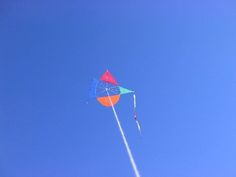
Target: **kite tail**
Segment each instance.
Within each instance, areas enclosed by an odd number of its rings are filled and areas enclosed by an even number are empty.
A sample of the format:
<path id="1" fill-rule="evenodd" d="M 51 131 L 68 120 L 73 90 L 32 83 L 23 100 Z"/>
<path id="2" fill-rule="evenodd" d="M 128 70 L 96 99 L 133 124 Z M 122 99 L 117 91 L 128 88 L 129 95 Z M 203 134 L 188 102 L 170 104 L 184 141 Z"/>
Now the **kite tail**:
<path id="1" fill-rule="evenodd" d="M 115 109 L 109 94 L 107 90 L 107 87 L 106 90 L 108 97 L 110 104 L 111 102 L 112 109 L 118 125 L 121 135 L 127 151 L 130 161 L 136 177 L 141 177 L 141 176 L 138 170 L 136 163 L 134 159 L 130 148 L 127 140 L 121 125 Z"/>
<path id="2" fill-rule="evenodd" d="M 134 118 L 136 122 L 139 132 L 141 133 L 141 127 L 137 117 L 136 106 L 136 95 L 135 94 L 133 95 L 134 101 Z"/>

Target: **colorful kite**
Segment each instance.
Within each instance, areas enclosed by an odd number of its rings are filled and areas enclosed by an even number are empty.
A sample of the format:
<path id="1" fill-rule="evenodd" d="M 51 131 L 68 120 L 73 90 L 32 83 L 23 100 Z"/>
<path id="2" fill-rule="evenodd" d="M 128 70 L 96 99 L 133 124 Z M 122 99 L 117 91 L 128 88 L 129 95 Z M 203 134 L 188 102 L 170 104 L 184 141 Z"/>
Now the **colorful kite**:
<path id="1" fill-rule="evenodd" d="M 95 98 L 104 106 L 108 107 L 112 107 L 113 112 L 115 117 L 122 137 L 132 166 L 136 177 L 140 177 L 139 171 L 138 170 L 134 159 L 130 148 L 129 146 L 123 130 L 116 112 L 114 105 L 118 103 L 119 100 L 121 95 L 126 94 L 133 93 L 134 105 L 134 118 L 138 127 L 139 132 L 141 132 L 141 130 L 139 122 L 137 118 L 136 109 L 136 97 L 133 91 L 130 90 L 119 86 L 117 82 L 110 72 L 107 70 L 102 76 L 99 80 L 95 79 L 94 79 L 92 84 L 92 88 L 90 92 L 90 96 L 91 98 Z"/>
<path id="2" fill-rule="evenodd" d="M 119 100 L 121 95 L 125 94 L 129 94 L 131 93 L 133 94 L 134 104 L 134 118 L 136 122 L 138 129 L 140 132 L 141 134 L 141 129 L 140 124 L 137 117 L 136 108 L 136 97 L 134 91 L 130 90 L 120 86 L 116 80 L 108 70 L 101 76 L 100 80 L 94 79 L 92 84 L 92 88 L 90 92 L 90 97 L 92 98 L 96 98 L 103 106 L 110 107 L 113 105 L 113 106 L 118 103 Z"/>

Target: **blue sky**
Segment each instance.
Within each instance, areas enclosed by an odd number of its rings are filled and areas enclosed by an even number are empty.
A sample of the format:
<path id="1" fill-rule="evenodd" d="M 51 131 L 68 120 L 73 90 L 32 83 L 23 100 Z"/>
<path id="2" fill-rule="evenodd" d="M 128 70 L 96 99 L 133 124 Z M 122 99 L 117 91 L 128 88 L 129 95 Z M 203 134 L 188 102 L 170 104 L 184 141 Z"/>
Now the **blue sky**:
<path id="1" fill-rule="evenodd" d="M 129 161 L 111 109 L 102 107 L 95 99 L 86 104 L 91 79 L 100 77 L 106 69 L 110 70 L 122 86 L 136 91 L 137 99 L 137 109 L 143 132 L 142 138 L 140 137 L 133 119 L 132 95 L 123 95 L 116 108 L 142 177 L 236 177 L 236 108 L 236 20 L 236 3 L 230 0 L 222 1 L 176 1 L 172 0 L 144 1 L 122 0 L 118 2 L 105 0 L 99 1 L 58 1 L 2 0 L 0 6 L 0 176 L 7 177 L 129 177 L 134 175 Z"/>

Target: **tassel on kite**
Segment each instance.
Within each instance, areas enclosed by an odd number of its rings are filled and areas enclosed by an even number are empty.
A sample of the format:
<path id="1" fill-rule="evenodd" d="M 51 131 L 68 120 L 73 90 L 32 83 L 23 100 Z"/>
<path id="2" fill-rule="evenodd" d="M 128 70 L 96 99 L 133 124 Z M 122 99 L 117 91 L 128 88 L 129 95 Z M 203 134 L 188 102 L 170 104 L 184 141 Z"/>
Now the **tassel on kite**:
<path id="1" fill-rule="evenodd" d="M 134 104 L 134 118 L 136 122 L 139 132 L 141 133 L 141 127 L 137 117 L 136 106 L 136 96 L 137 95 L 133 94 Z"/>

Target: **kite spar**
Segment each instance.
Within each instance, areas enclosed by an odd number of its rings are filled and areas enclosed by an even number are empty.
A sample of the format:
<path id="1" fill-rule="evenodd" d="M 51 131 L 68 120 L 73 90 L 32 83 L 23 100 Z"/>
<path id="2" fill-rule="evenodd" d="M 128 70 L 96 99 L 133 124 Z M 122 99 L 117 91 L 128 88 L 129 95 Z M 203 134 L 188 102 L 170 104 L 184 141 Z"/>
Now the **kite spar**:
<path id="1" fill-rule="evenodd" d="M 117 122 L 121 135 L 127 151 L 132 167 L 136 177 L 141 177 L 134 159 L 130 148 L 123 130 L 116 112 L 114 105 L 119 101 L 120 97 L 121 94 L 134 93 L 134 92 L 125 88 L 121 87 L 118 86 L 118 84 L 114 78 L 108 70 L 107 70 L 100 79 L 100 81 L 96 80 L 93 81 L 92 88 L 90 92 L 90 96 L 93 97 L 97 98 L 98 101 L 104 106 L 108 107 L 112 107 L 113 112 Z M 140 125 L 137 119 L 136 108 L 136 98 L 135 93 L 133 97 L 134 99 L 134 117 L 139 130 L 141 132 Z"/>

